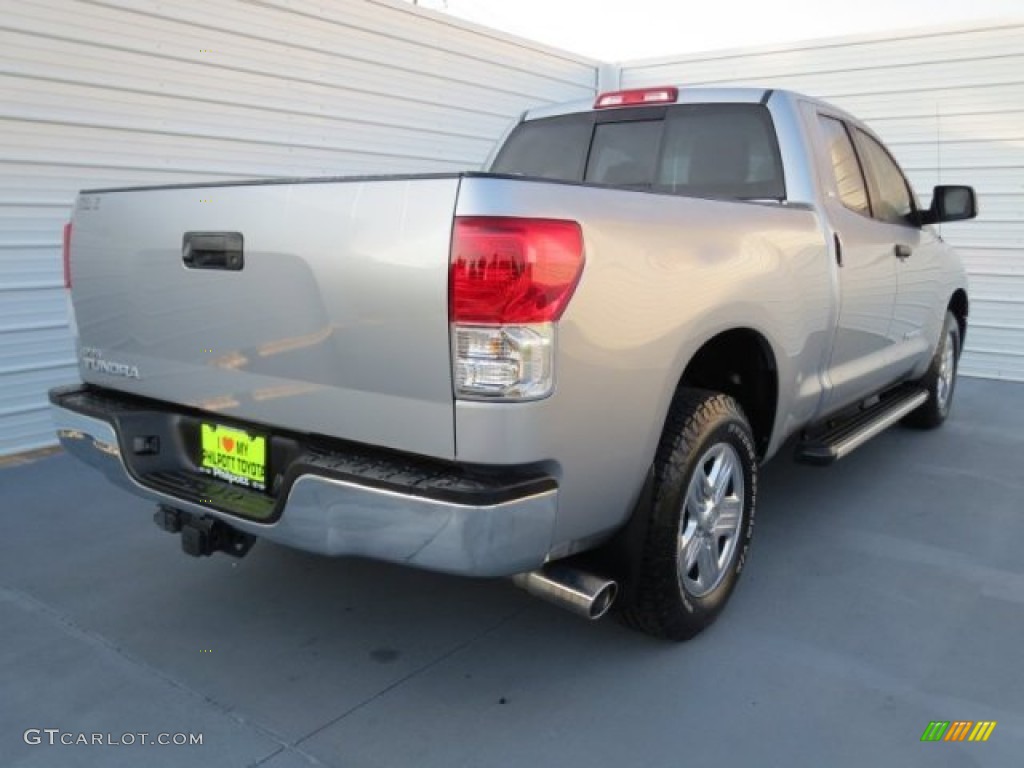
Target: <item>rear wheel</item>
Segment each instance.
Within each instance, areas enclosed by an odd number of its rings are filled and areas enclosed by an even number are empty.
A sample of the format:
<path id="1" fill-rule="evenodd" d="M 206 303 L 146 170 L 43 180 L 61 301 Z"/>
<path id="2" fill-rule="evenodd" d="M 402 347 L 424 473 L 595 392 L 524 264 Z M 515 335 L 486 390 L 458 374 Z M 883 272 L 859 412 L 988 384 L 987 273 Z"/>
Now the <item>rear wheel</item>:
<path id="1" fill-rule="evenodd" d="M 756 497 L 757 463 L 751 429 L 739 405 L 729 396 L 700 390 L 681 390 L 673 403 L 655 460 L 655 484 L 646 536 L 636 556 L 637 582 L 630 601 L 620 613 L 625 623 L 649 634 L 681 642 L 692 637 L 715 621 L 735 587 L 747 556 L 752 532 Z"/>
<path id="2" fill-rule="evenodd" d="M 961 345 L 959 324 L 953 313 L 947 312 L 940 341 L 928 370 L 920 383 L 928 391 L 928 400 L 904 418 L 902 423 L 908 426 L 927 429 L 940 426 L 947 418 L 951 407 L 955 386 Z"/>

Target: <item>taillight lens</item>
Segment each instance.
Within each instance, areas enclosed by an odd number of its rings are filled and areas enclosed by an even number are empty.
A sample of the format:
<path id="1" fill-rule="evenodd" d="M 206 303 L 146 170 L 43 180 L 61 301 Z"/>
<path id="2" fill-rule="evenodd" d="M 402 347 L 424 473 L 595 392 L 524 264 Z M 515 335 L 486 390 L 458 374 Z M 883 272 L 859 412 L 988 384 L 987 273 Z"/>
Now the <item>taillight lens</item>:
<path id="1" fill-rule="evenodd" d="M 64 225 L 63 232 L 63 242 L 62 259 L 63 265 L 64 287 L 69 290 L 72 286 L 71 275 L 70 251 L 72 232 L 72 223 L 68 222 Z"/>
<path id="2" fill-rule="evenodd" d="M 455 222 L 452 244 L 449 300 L 453 350 L 453 376 L 456 398 L 467 399 L 531 400 L 546 397 L 553 391 L 555 326 L 571 298 L 582 273 L 584 259 L 581 229 L 575 221 L 502 217 L 458 217 Z"/>
<path id="3" fill-rule="evenodd" d="M 561 220 L 491 217 L 458 217 L 455 222 L 452 245 L 450 296 L 450 320 L 456 323 L 505 324 L 552 322 L 559 319 L 573 293 L 582 271 L 584 261 L 581 230 L 577 222 Z"/>

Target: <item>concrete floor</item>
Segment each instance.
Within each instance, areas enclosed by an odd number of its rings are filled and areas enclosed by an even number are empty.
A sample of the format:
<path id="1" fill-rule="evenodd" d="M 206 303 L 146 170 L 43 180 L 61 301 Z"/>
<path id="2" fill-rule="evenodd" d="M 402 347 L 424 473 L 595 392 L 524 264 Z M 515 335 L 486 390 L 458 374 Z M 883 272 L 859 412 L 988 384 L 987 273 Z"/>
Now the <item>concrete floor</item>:
<path id="1" fill-rule="evenodd" d="M 589 624 L 523 595 L 505 582 L 474 582 L 366 562 L 323 559 L 260 542 L 245 560 L 193 560 L 150 522 L 150 509 L 62 454 L 0 470 L 0 766 L 436 766 L 769 766 L 1019 766 L 1024 745 L 1024 386 L 962 379 L 951 422 L 933 434 L 894 428 L 831 469 L 807 468 L 780 456 L 765 468 L 752 558 L 733 601 L 715 627 L 687 645 L 667 645 L 630 632 L 611 621 Z M 66 733 L 202 732 L 203 746 L 28 746 L 21 735 L 29 728 L 57 728 Z M 997 720 L 988 743 L 926 743 L 918 741 L 930 720 Z"/>

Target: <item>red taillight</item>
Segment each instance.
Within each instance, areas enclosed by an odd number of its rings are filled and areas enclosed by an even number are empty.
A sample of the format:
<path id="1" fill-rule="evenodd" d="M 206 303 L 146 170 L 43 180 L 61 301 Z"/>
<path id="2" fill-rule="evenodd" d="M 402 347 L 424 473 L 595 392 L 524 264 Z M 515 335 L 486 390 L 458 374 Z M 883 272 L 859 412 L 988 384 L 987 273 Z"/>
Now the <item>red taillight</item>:
<path id="1" fill-rule="evenodd" d="M 561 220 L 494 217 L 458 217 L 455 222 L 452 244 L 450 282 L 450 321 L 458 323 L 498 324 L 518 324 L 552 322 L 559 319 L 573 293 L 582 271 L 584 261 L 581 229 L 576 222 Z"/>
<path id="2" fill-rule="evenodd" d="M 672 103 L 676 102 L 678 97 L 678 87 L 659 87 L 657 88 L 649 88 L 625 90 L 600 94 L 594 104 L 595 109 L 627 106 Z"/>
<path id="3" fill-rule="evenodd" d="M 70 249 L 72 232 L 72 223 L 69 222 L 64 225 L 63 232 L 63 247 L 62 256 L 63 264 L 64 286 L 67 289 L 71 289 L 71 278 Z"/>

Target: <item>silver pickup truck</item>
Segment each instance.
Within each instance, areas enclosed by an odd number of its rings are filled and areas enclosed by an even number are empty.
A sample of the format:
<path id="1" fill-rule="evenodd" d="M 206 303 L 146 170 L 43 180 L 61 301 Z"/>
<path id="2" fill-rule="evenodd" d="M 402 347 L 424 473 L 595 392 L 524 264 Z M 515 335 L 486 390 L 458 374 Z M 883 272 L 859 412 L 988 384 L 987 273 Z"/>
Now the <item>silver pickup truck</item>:
<path id="1" fill-rule="evenodd" d="M 891 155 L 867 126 L 826 103 L 785 91 L 663 87 L 601 94 L 596 101 L 528 111 L 508 133 L 483 172 L 423 176 L 326 178 L 82 191 L 66 233 L 65 274 L 72 296 L 83 384 L 50 392 L 58 435 L 66 450 L 99 469 L 117 484 L 157 503 L 155 519 L 193 555 L 244 555 L 257 537 L 325 555 L 361 556 L 474 577 L 511 576 L 521 587 L 593 619 L 612 608 L 632 627 L 678 641 L 695 635 L 719 615 L 744 567 L 753 531 L 759 467 L 791 437 L 798 458 L 825 465 L 899 420 L 917 427 L 938 427 L 949 412 L 968 312 L 965 275 L 959 260 L 930 225 L 977 214 L 971 187 L 940 186 L 924 209 Z"/>

